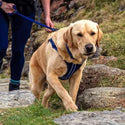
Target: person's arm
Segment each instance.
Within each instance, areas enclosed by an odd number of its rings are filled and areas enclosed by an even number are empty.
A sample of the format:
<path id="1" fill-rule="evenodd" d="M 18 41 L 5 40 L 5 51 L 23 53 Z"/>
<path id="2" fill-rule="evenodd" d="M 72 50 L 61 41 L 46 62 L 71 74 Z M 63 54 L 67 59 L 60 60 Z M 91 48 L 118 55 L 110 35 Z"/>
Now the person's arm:
<path id="1" fill-rule="evenodd" d="M 50 13 L 50 0 L 41 0 L 41 2 L 43 6 L 45 18 L 45 21 L 46 25 L 52 28 L 53 28 L 53 24 L 51 20 Z M 49 32 L 52 31 L 47 29 L 48 33 Z"/>
<path id="2" fill-rule="evenodd" d="M 13 5 L 15 4 L 11 3 L 2 2 L 2 4 L 0 8 L 6 12 L 4 13 L 13 13 L 14 12 Z M 3 0 L 0 0 L 1 1 Z"/>

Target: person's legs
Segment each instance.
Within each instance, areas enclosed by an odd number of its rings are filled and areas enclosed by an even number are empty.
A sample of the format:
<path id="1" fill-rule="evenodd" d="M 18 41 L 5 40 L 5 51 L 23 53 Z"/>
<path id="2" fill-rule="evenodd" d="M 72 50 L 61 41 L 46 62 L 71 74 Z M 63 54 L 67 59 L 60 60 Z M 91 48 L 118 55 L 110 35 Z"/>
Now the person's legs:
<path id="1" fill-rule="evenodd" d="M 3 58 L 6 54 L 6 50 L 8 46 L 8 33 L 9 21 L 6 14 L 1 10 L 0 11 L 0 73 L 1 71 L 2 64 L 3 62 Z"/>
<path id="2" fill-rule="evenodd" d="M 19 16 L 15 15 L 12 18 L 12 57 L 10 66 L 11 70 L 11 78 L 9 86 L 9 91 L 15 90 L 19 89 L 20 81 L 20 79 L 22 71 L 24 64 L 24 50 L 26 42 L 30 35 L 32 24 L 32 23 L 26 20 Z M 30 18 L 34 19 L 35 14 L 33 14 L 29 16 Z"/>

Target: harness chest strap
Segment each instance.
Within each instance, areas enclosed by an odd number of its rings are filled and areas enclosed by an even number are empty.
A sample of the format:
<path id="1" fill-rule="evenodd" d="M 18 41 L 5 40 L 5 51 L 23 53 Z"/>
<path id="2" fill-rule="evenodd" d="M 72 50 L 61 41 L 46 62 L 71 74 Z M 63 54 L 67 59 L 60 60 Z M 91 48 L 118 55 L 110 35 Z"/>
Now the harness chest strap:
<path id="1" fill-rule="evenodd" d="M 61 77 L 59 77 L 59 79 L 64 80 L 66 80 L 70 78 L 73 74 L 74 73 L 83 65 L 81 64 L 77 64 L 69 63 L 65 61 L 65 62 L 67 66 L 67 71 L 65 75 Z M 58 53 L 58 50 L 53 40 L 51 39 L 50 38 L 48 42 L 50 42 L 53 49 L 55 49 Z M 67 51 L 71 58 L 73 58 L 72 54 L 69 49 L 67 45 L 66 43 L 66 45 Z"/>

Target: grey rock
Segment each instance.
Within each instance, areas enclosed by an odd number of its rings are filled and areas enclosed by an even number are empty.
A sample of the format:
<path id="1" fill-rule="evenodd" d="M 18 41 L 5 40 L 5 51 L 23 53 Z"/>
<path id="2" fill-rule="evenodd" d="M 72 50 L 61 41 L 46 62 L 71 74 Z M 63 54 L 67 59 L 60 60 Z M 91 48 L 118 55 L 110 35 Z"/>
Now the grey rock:
<path id="1" fill-rule="evenodd" d="M 28 90 L 29 86 L 27 80 L 21 80 L 21 85 L 20 87 L 21 89 L 17 91 L 14 91 L 8 92 L 9 80 L 9 78 L 4 78 L 6 79 L 0 79 L 0 108 L 4 108 L 17 107 L 23 107 L 33 104 L 35 99 L 34 95 L 32 94 L 30 90 Z"/>
<path id="2" fill-rule="evenodd" d="M 107 84 L 109 84 L 109 82 L 111 86 L 112 85 L 115 83 L 115 85 L 117 84 L 119 85 L 124 83 L 125 82 L 123 78 L 125 78 L 125 70 L 120 70 L 122 69 L 115 68 L 100 64 L 96 64 L 98 65 L 92 65 L 86 66 L 83 72 L 83 74 L 79 89 L 79 93 L 80 93 L 86 89 L 90 88 L 97 87 L 97 85 L 102 86 L 104 87 L 105 85 L 106 87 L 106 83 L 105 82 L 103 86 L 103 79 L 104 80 L 107 80 Z M 111 81 L 112 83 L 110 83 Z M 110 85 L 108 85 L 107 86 L 108 86 Z"/>
<path id="3" fill-rule="evenodd" d="M 109 87 L 97 87 L 95 88 L 87 89 L 81 93 L 78 97 L 78 99 L 77 103 L 79 107 L 80 109 L 80 107 L 84 109 L 85 107 L 85 109 L 88 108 L 113 108 L 118 107 L 122 106 L 120 107 L 125 107 L 125 88 Z"/>
<path id="4" fill-rule="evenodd" d="M 89 73 L 89 70 L 93 70 L 92 69 L 97 72 L 104 73 L 110 76 L 110 75 L 114 76 L 115 75 L 120 75 L 124 74 L 125 76 L 125 70 L 123 70 L 116 68 L 111 67 L 104 65 L 100 64 L 96 64 L 98 65 L 91 65 L 87 66 L 88 70 L 86 72 L 88 71 Z"/>
<path id="5" fill-rule="evenodd" d="M 93 112 L 83 111 L 70 114 L 65 115 L 55 119 L 54 121 L 56 124 L 63 125 L 125 125 L 125 112 L 122 112 L 118 110 L 113 110 L 115 111 L 99 111 Z"/>
<path id="6" fill-rule="evenodd" d="M 4 92 L 0 92 L 0 108 L 4 108 L 17 107 L 24 107 L 30 105 L 34 103 L 35 99 L 34 95 L 32 94 L 30 90 L 16 90 L 18 91 Z"/>

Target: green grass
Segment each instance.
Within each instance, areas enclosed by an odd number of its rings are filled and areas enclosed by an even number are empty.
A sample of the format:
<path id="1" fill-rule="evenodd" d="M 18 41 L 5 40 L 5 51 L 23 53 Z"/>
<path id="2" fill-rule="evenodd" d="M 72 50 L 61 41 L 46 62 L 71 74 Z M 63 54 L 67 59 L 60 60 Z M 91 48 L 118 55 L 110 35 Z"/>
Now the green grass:
<path id="1" fill-rule="evenodd" d="M 8 110 L 1 113 L 0 116 L 0 123 L 2 123 L 2 125 L 55 125 L 55 123 L 53 121 L 54 118 L 59 117 L 59 116 L 67 113 L 65 110 L 63 110 L 59 112 L 55 110 L 47 109 L 42 107 L 41 104 L 37 103 L 33 105 L 25 108 L 14 108 L 8 109 Z"/>
<path id="2" fill-rule="evenodd" d="M 109 66 L 114 67 L 115 67 L 125 70 L 125 56 L 121 56 L 123 55 L 119 56 L 117 61 L 112 61 L 106 64 Z"/>
<path id="3" fill-rule="evenodd" d="M 37 102 L 36 104 L 23 108 L 12 108 L 8 109 L 0 110 L 0 124 L 5 125 L 56 125 L 56 123 L 54 123 L 54 119 L 59 117 L 63 115 L 71 113 L 72 112 L 68 112 L 62 108 L 62 104 L 61 106 L 59 101 L 58 103 L 58 99 L 53 99 L 56 100 L 56 104 L 57 108 L 52 106 L 51 108 L 44 108 L 41 104 Z M 110 109 L 104 109 L 100 108 L 98 109 L 94 109 L 90 108 L 92 109 L 88 109 L 85 111 L 95 111 L 112 110 Z M 82 110 L 84 109 L 79 109 Z"/>
<path id="4" fill-rule="evenodd" d="M 100 87 L 119 87 L 120 88 L 125 87 L 125 77 L 123 76 L 113 76 L 115 77 L 105 78 L 104 77 L 101 81 L 100 79 L 100 83 L 97 85 Z"/>
<path id="5" fill-rule="evenodd" d="M 62 115 L 68 114 L 72 112 L 68 112 L 65 110 L 61 100 L 57 95 L 58 94 L 54 94 L 50 99 L 49 104 L 49 108 L 44 108 L 41 104 L 42 97 L 44 92 L 43 92 L 41 96 L 41 97 L 40 101 L 38 101 L 36 99 L 36 103 L 30 106 L 22 108 L 14 108 L 6 109 L 2 111 L 1 109 L 0 112 L 0 123 L 2 123 L 2 125 L 55 125 L 54 121 L 53 120 L 58 117 Z"/>

